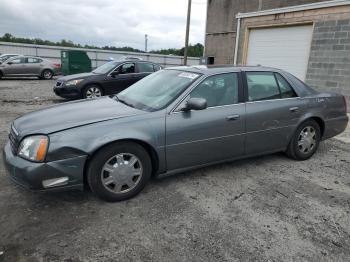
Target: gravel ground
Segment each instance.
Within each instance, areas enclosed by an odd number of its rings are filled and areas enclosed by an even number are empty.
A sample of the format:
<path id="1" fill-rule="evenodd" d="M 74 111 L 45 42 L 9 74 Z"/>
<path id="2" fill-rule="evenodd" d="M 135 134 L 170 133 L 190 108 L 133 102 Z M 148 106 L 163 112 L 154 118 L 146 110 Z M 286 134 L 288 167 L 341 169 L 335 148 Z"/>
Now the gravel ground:
<path id="1" fill-rule="evenodd" d="M 142 193 L 130 200 L 118 203 L 106 203 L 99 200 L 89 192 L 71 192 L 51 194 L 36 194 L 22 189 L 12 183 L 6 174 L 0 158 L 0 261 L 187 261 L 350 261 L 350 150 L 346 134 L 342 139 L 332 139 L 321 143 L 319 150 L 312 159 L 302 162 L 293 161 L 281 154 L 277 154 L 219 165 L 161 179 L 151 181 Z M 4 146 L 11 121 L 22 114 L 56 103 L 65 102 L 52 93 L 54 81 L 22 80 L 0 80 L 0 147 Z"/>

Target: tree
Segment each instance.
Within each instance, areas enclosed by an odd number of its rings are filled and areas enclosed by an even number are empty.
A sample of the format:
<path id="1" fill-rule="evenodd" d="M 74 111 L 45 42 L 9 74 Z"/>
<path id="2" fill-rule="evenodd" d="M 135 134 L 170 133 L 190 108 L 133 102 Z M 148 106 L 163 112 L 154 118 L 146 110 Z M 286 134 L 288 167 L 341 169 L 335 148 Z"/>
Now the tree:
<path id="1" fill-rule="evenodd" d="M 0 41 L 8 42 L 21 43 L 33 44 L 40 45 L 59 46 L 70 47 L 82 48 L 82 47 L 89 49 L 99 49 L 116 51 L 137 52 L 143 52 L 142 50 L 136 49 L 132 47 L 127 46 L 121 47 L 109 46 L 99 47 L 85 44 L 84 47 L 80 44 L 76 44 L 70 40 L 63 39 L 59 42 L 53 42 L 49 40 L 45 40 L 38 38 L 23 38 L 14 36 L 9 33 L 5 33 L 1 38 L 0 36 Z M 173 55 L 184 56 L 184 48 L 178 49 L 172 48 L 167 49 L 163 49 L 150 51 L 150 53 L 168 55 Z M 202 56 L 203 52 L 203 44 L 198 43 L 194 45 L 189 45 L 188 56 L 198 57 Z"/>

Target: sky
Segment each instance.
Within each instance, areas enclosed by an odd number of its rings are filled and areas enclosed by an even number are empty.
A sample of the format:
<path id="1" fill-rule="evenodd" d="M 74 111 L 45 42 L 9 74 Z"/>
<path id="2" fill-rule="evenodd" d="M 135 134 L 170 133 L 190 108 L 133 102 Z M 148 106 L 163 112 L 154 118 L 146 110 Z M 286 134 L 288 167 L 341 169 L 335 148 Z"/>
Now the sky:
<path id="1" fill-rule="evenodd" d="M 0 0 L 0 35 L 7 33 L 20 37 L 41 38 L 46 40 L 57 41 L 62 39 L 71 40 L 76 43 L 100 46 L 129 46 L 140 49 L 144 49 L 144 35 L 149 34 L 148 50 L 154 50 L 164 48 L 179 48 L 184 46 L 187 9 L 188 0 L 59 0 Z M 206 14 L 206 0 L 192 0 L 192 9 L 190 35 L 189 43 L 204 43 L 205 20 Z"/>

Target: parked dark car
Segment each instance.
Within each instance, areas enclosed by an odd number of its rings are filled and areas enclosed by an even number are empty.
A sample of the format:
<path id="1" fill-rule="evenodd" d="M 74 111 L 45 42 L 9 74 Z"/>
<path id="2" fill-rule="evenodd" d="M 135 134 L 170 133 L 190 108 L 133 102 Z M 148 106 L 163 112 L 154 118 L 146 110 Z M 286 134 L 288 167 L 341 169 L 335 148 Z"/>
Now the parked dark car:
<path id="1" fill-rule="evenodd" d="M 112 61 L 105 64 L 88 73 L 76 74 L 63 77 L 58 79 L 54 88 L 56 95 L 66 98 L 94 98 L 106 95 L 116 94 L 148 75 L 161 69 L 161 66 L 157 64 L 140 60 L 128 60 L 124 61 Z"/>
<path id="2" fill-rule="evenodd" d="M 51 79 L 54 75 L 58 73 L 60 69 L 60 63 L 55 63 L 49 60 L 40 57 L 30 56 L 13 56 L 0 63 L 0 80 L 3 76 L 6 77 L 12 77 L 35 76 L 41 79 L 45 79 L 47 80 Z"/>
<path id="3" fill-rule="evenodd" d="M 79 100 L 30 113 L 15 120 L 11 127 L 10 140 L 4 148 L 4 159 L 11 178 L 18 183 L 33 190 L 60 190 L 77 188 L 82 189 L 85 182 L 89 185 L 93 192 L 103 199 L 110 201 L 116 201 L 130 198 L 140 192 L 152 174 L 156 176 L 171 174 L 216 163 L 276 152 L 285 152 L 292 158 L 298 160 L 306 160 L 314 154 L 320 142 L 344 131 L 348 122 L 345 98 L 341 95 L 330 93 L 321 93 L 309 87 L 292 75 L 282 70 L 260 67 L 215 67 L 211 68 L 199 67 L 180 67 L 162 70 L 145 78 L 113 97 L 109 96 L 96 99 Z"/>

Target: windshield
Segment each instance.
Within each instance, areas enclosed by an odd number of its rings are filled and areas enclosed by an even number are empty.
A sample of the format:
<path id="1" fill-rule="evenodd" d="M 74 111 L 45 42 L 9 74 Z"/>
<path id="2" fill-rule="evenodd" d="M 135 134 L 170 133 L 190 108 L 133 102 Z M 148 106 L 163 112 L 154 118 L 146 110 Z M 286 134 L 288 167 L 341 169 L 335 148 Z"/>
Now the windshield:
<path id="1" fill-rule="evenodd" d="M 175 99 L 191 84 L 200 76 L 199 74 L 174 70 L 161 70 L 146 77 L 136 83 L 123 91 L 116 96 L 118 99 L 135 108 L 148 111 L 155 111 L 163 108 L 169 104 Z"/>
<path id="2" fill-rule="evenodd" d="M 118 62 L 112 61 L 113 62 L 109 62 L 104 64 L 99 67 L 98 67 L 94 70 L 91 72 L 98 74 L 105 74 L 112 70 L 113 69 L 118 65 Z"/>

